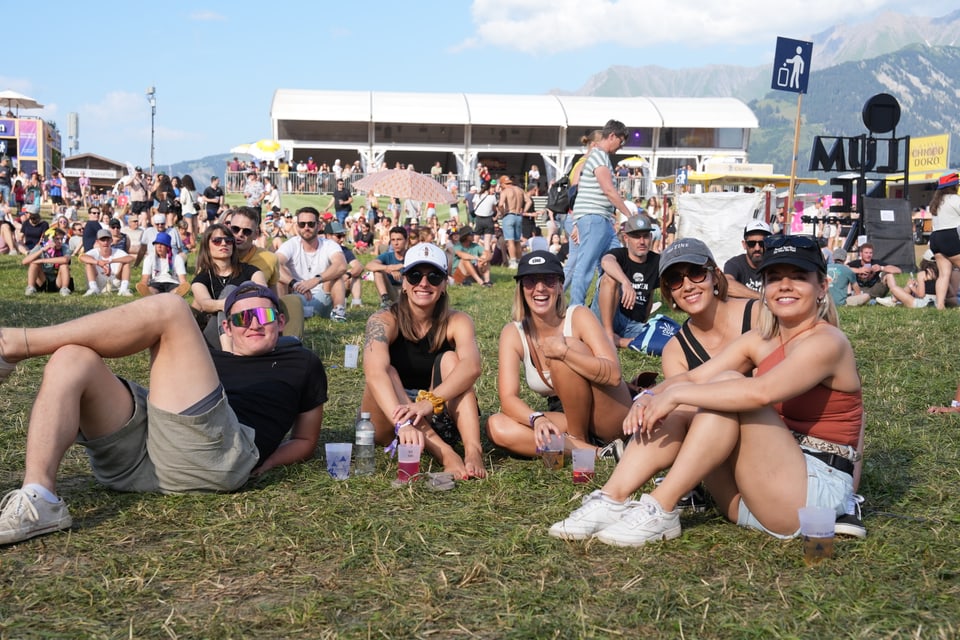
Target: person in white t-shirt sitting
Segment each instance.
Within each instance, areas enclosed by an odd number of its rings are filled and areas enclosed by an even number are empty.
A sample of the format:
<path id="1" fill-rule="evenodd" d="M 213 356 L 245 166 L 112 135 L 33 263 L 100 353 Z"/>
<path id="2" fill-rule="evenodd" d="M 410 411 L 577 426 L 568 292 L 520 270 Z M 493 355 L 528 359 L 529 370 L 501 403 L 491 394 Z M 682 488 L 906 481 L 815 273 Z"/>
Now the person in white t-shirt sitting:
<path id="1" fill-rule="evenodd" d="M 347 320 L 342 296 L 335 307 L 331 294 L 331 288 L 347 272 L 347 264 L 339 243 L 320 237 L 319 232 L 319 211 L 313 207 L 307 206 L 298 210 L 296 214 L 298 236 L 285 241 L 276 252 L 281 268 L 280 282 L 286 285 L 290 292 L 301 298 L 304 309 L 304 317 L 320 316 L 339 322 Z"/>
<path id="2" fill-rule="evenodd" d="M 174 291 L 177 295 L 183 296 L 189 291 L 190 285 L 186 277 L 186 269 L 182 256 L 173 252 L 171 244 L 171 236 L 166 232 L 158 232 L 153 242 L 153 251 L 148 252 L 144 260 L 141 280 L 136 286 L 137 291 L 143 296 Z"/>
<path id="3" fill-rule="evenodd" d="M 79 257 L 84 266 L 88 284 L 88 291 L 83 295 L 88 296 L 100 293 L 108 293 L 115 287 L 119 296 L 133 296 L 129 290 L 130 266 L 136 258 L 120 249 L 112 247 L 112 236 L 109 230 L 103 228 L 97 232 L 95 245 L 91 250 Z"/>

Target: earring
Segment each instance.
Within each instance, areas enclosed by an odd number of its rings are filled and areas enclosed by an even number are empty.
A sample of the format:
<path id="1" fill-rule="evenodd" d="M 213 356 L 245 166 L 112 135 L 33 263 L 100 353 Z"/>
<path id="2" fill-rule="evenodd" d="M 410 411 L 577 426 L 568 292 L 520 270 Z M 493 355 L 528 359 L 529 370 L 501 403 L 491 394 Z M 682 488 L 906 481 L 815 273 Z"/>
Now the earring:
<path id="1" fill-rule="evenodd" d="M 824 303 L 826 299 L 825 297 L 820 297 L 822 298 L 818 298 L 817 301 L 818 306 L 824 304 Z"/>
<path id="2" fill-rule="evenodd" d="M 713 290 L 713 294 L 716 296 L 719 296 L 720 292 L 719 293 L 719 288 L 715 286 Z"/>

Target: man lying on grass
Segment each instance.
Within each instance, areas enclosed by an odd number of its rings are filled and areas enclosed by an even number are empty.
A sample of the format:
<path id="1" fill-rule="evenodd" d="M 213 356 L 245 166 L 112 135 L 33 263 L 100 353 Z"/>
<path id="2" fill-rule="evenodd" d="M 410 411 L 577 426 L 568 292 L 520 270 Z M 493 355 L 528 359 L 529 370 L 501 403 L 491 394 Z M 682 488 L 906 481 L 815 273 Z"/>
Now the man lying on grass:
<path id="1" fill-rule="evenodd" d="M 0 544 L 9 544 L 72 526 L 72 520 L 63 500 L 56 496 L 56 472 L 67 449 L 76 441 L 86 447 L 96 480 L 117 491 L 170 493 L 237 490 L 251 477 L 274 467 L 311 458 L 320 433 L 327 386 L 324 368 L 317 356 L 299 344 L 277 346 L 284 321 L 276 294 L 257 283 L 245 282 L 226 298 L 224 330 L 232 340 L 232 352 L 210 351 L 185 300 L 174 294 L 155 295 L 51 327 L 0 330 L 0 382 L 11 374 L 17 362 L 33 356 L 50 355 L 29 420 L 23 488 L 9 492 L 0 504 Z M 149 390 L 115 376 L 103 360 L 137 353 L 149 348 L 151 359 Z M 280 443 L 292 428 L 290 440 Z"/>

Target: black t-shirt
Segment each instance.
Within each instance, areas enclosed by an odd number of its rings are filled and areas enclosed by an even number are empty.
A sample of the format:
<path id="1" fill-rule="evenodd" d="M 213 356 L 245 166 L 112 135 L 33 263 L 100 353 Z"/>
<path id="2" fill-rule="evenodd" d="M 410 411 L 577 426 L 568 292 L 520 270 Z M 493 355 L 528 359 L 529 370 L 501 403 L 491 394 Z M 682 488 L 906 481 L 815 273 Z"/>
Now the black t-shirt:
<path id="1" fill-rule="evenodd" d="M 333 192 L 333 201 L 335 206 L 335 210 L 340 211 L 352 211 L 352 204 L 341 204 L 340 200 L 349 200 L 351 197 L 351 192 L 347 189 L 338 189 Z"/>
<path id="2" fill-rule="evenodd" d="M 212 186 L 208 186 L 203 193 L 204 198 L 208 200 L 206 203 L 206 210 L 210 213 L 216 213 L 219 208 L 219 199 L 223 197 L 224 193 L 221 187 L 212 188 Z"/>
<path id="3" fill-rule="evenodd" d="M 0 165 L 0 186 L 12 187 L 12 167 L 8 166 L 4 166 Z"/>
<path id="4" fill-rule="evenodd" d="M 621 313 L 636 322 L 646 322 L 649 308 L 655 290 L 659 287 L 659 254 L 652 252 L 648 253 L 646 259 L 643 263 L 637 263 L 630 259 L 626 248 L 615 248 L 604 254 L 613 256 L 627 277 L 631 282 L 636 295 L 636 300 L 633 308 L 628 310 L 623 307 L 620 298 L 618 298 L 618 306 Z"/>
<path id="5" fill-rule="evenodd" d="M 241 263 L 239 276 L 233 277 L 227 277 L 213 276 L 209 270 L 198 271 L 191 284 L 199 283 L 205 286 L 213 299 L 219 299 L 224 289 L 228 285 L 238 286 L 243 283 L 250 280 L 259 269 L 251 264 Z"/>
<path id="6" fill-rule="evenodd" d="M 28 218 L 21 223 L 21 232 L 24 237 L 24 243 L 27 249 L 33 249 L 40 241 L 40 240 L 49 227 L 49 223 L 45 221 L 41 220 L 34 224 Z"/>
<path id="7" fill-rule="evenodd" d="M 91 251 L 95 245 L 97 240 L 97 235 L 103 228 L 99 221 L 89 220 L 84 225 L 82 239 L 83 248 L 85 252 Z"/>
<path id="8" fill-rule="evenodd" d="M 212 351 L 211 355 L 229 402 L 239 421 L 255 430 L 255 442 L 260 454 L 261 464 L 276 450 L 299 415 L 325 403 L 327 399 L 327 380 L 322 362 L 314 353 L 299 345 L 278 348 L 261 356 L 238 356 L 222 351 Z"/>
<path id="9" fill-rule="evenodd" d="M 759 270 L 753 269 L 747 261 L 746 254 L 741 254 L 728 260 L 725 264 L 723 269 L 724 273 L 732 276 L 737 281 L 753 291 L 759 292 L 762 290 L 763 280 Z"/>
<path id="10" fill-rule="evenodd" d="M 869 288 L 879 283 L 883 273 L 881 272 L 872 272 L 864 277 L 857 273 L 856 276 L 859 286 Z M 866 265 L 860 260 L 859 259 L 848 262 L 848 266 L 852 269 L 858 269 Z M 866 264 L 868 265 L 865 266 L 877 265 L 882 266 L 886 266 L 886 263 L 882 263 L 875 261 Z"/>

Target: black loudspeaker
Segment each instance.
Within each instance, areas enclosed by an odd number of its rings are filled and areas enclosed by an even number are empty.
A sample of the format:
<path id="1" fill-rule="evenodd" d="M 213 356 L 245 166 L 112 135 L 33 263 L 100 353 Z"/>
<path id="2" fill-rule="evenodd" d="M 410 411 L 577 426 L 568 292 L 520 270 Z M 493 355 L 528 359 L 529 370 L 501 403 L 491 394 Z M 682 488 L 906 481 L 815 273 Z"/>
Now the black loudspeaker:
<path id="1" fill-rule="evenodd" d="M 868 241 L 874 245 L 874 262 L 895 265 L 905 272 L 912 272 L 916 270 L 916 260 L 913 239 L 912 207 L 908 200 L 865 197 L 864 202 L 864 211 Z"/>

